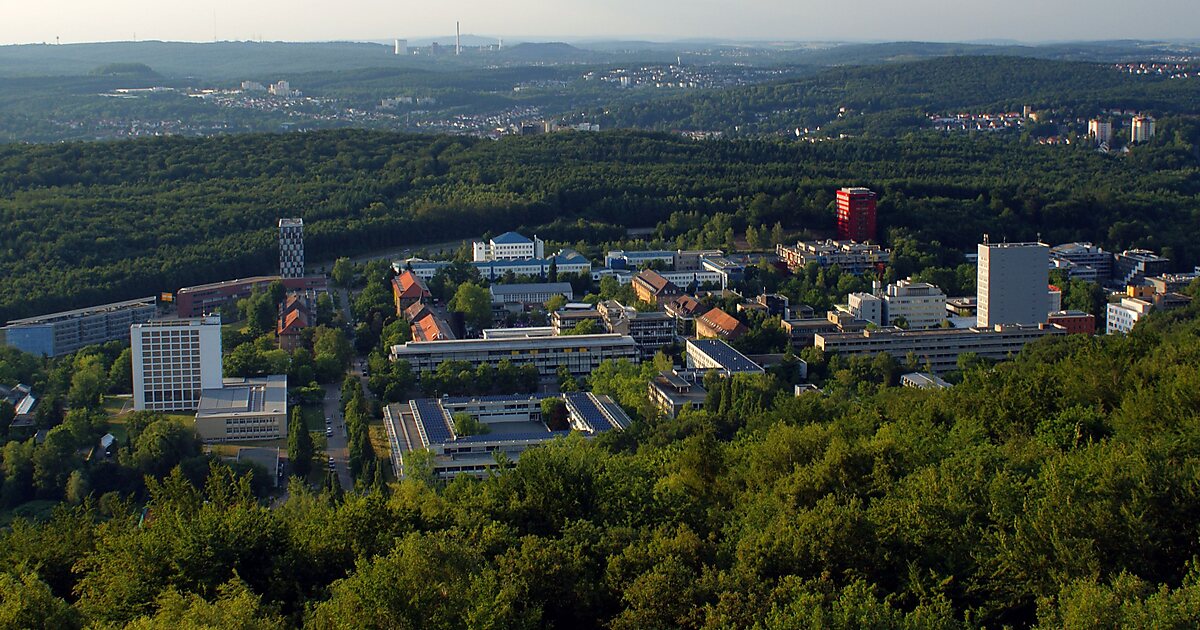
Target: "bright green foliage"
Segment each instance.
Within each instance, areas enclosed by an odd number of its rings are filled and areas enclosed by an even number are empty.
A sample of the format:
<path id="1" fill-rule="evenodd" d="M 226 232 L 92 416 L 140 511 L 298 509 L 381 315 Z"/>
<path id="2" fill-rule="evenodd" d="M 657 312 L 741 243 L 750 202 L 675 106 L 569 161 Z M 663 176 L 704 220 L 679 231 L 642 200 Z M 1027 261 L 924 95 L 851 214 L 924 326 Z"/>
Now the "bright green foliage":
<path id="1" fill-rule="evenodd" d="M 44 582 L 40 581 L 36 575 L 27 573 L 19 576 L 6 573 L 0 575 L 0 628 L 15 628 L 58 630 L 81 627 L 78 613 L 64 600 L 54 596 Z"/>
<path id="2" fill-rule="evenodd" d="M 461 437 L 476 435 L 483 435 L 491 432 L 491 428 L 486 424 L 481 422 L 475 417 L 467 413 L 458 413 L 453 416 L 455 434 Z"/>
<path id="3" fill-rule="evenodd" d="M 448 305 L 450 309 L 463 314 L 468 325 L 478 330 L 490 327 L 492 323 L 491 299 L 488 290 L 473 283 L 468 282 L 459 285 L 453 298 Z"/>

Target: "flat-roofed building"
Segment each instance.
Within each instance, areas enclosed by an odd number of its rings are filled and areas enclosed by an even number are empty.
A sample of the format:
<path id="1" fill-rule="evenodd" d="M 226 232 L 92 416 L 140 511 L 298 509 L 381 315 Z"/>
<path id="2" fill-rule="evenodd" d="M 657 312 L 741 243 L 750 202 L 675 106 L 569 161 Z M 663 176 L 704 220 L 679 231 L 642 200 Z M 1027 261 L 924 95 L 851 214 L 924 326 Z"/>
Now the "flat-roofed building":
<path id="1" fill-rule="evenodd" d="M 273 375 L 263 378 L 239 378 L 223 379 L 220 387 L 203 389 L 196 413 L 195 428 L 202 441 L 211 443 L 283 439 L 288 436 L 287 375 Z"/>
<path id="2" fill-rule="evenodd" d="M 1154 292 L 1158 294 L 1162 294 L 1182 291 L 1200 278 L 1200 271 L 1189 273 L 1167 274 L 1146 278 L 1146 283 L 1153 288 Z"/>
<path id="3" fill-rule="evenodd" d="M 798 270 L 811 263 L 827 268 L 836 265 L 846 272 L 859 275 L 867 271 L 880 271 L 891 261 L 891 252 L 877 245 L 859 242 L 826 240 L 827 241 L 802 241 L 793 246 L 777 244 L 776 253 L 789 269 Z"/>
<path id="4" fill-rule="evenodd" d="M 222 385 L 221 318 L 215 316 L 178 320 L 158 320 L 132 325 L 129 330 L 132 356 L 134 409 L 138 410 L 161 411 L 194 411 L 199 407 L 202 390 L 219 389 Z"/>
<path id="5" fill-rule="evenodd" d="M 505 359 L 518 366 L 530 365 L 535 367 L 543 378 L 555 378 L 559 366 L 565 366 L 573 376 L 587 376 L 605 360 L 627 359 L 636 363 L 640 354 L 635 341 L 629 336 L 610 334 L 594 334 L 513 339 L 475 339 L 416 343 L 412 342 L 391 347 L 391 359 L 408 361 L 415 373 L 434 370 L 444 361 L 464 361 L 476 367 L 482 364 L 495 365 Z"/>
<path id="6" fill-rule="evenodd" d="M 328 291 L 328 280 L 321 276 L 286 278 L 279 276 L 257 276 L 248 278 L 231 280 L 179 289 L 176 294 L 176 302 L 177 314 L 181 317 L 198 317 L 216 313 L 222 306 L 250 296 L 256 290 L 265 290 L 275 281 L 281 282 L 284 288 L 290 292 L 319 293 Z"/>
<path id="7" fill-rule="evenodd" d="M 703 409 L 708 394 L 701 384 L 697 383 L 695 374 L 685 376 L 676 371 L 662 371 L 651 380 L 648 387 L 649 399 L 654 406 L 667 417 L 674 418 L 685 409 Z"/>
<path id="8" fill-rule="evenodd" d="M 864 187 L 849 187 L 837 190 L 837 235 L 839 239 L 864 242 L 876 240 L 876 209 L 877 195 L 869 189 Z"/>
<path id="9" fill-rule="evenodd" d="M 493 306 L 517 305 L 521 307 L 543 304 L 555 296 L 562 296 L 569 300 L 573 299 L 574 293 L 571 283 L 565 282 L 553 282 L 555 283 L 492 284 L 489 289 Z"/>
<path id="10" fill-rule="evenodd" d="M 285 278 L 300 278 L 304 277 L 305 258 L 303 234 L 304 230 L 302 218 L 283 218 L 278 221 L 280 256 L 280 275 Z"/>
<path id="11" fill-rule="evenodd" d="M 845 356 L 872 356 L 884 352 L 902 364 L 912 355 L 921 365 L 928 365 L 931 372 L 940 373 L 957 369 L 959 355 L 970 353 L 989 360 L 1004 360 L 1018 353 L 1029 343 L 1048 336 L 1067 334 L 1063 328 L 1046 324 L 1033 325 L 998 325 L 992 328 L 940 329 L 906 331 L 894 328 L 867 330 L 855 333 L 818 333 L 815 339 L 815 347 L 825 352 Z"/>
<path id="12" fill-rule="evenodd" d="M 886 318 L 884 301 L 881 297 L 865 292 L 848 293 L 846 308 L 855 318 L 867 321 L 879 326 L 884 326 L 888 325 Z"/>
<path id="13" fill-rule="evenodd" d="M 421 399 L 385 406 L 384 423 L 388 435 L 391 462 L 397 478 L 405 478 L 410 454 L 425 451 L 432 454 L 433 475 L 446 480 L 461 475 L 482 476 L 499 465 L 497 454 L 514 464 L 526 450 L 574 432 L 590 437 L 606 432 L 625 430 L 632 422 L 628 415 L 608 396 L 580 392 L 563 394 L 541 394 Z M 472 435 L 459 434 L 454 417 L 464 413 L 489 429 L 487 433 Z M 549 398 L 562 400 L 566 418 L 545 418 L 542 414 L 542 401 Z"/>
<path id="14" fill-rule="evenodd" d="M 1049 312 L 1049 297 L 1047 289 L 1049 280 L 1049 247 L 1041 243 L 993 243 L 985 242 L 978 245 L 977 287 L 977 327 L 988 328 L 1000 324 L 1034 325 L 1045 323 Z"/>
<path id="15" fill-rule="evenodd" d="M 473 262 L 485 262 L 507 260 L 524 260 L 544 257 L 544 241 L 536 237 L 530 239 L 518 233 L 510 231 L 486 241 L 473 242 Z"/>
<path id="16" fill-rule="evenodd" d="M 1069 277 L 1094 282 L 1105 282 L 1112 276 L 1114 259 L 1113 254 L 1089 242 L 1073 242 L 1055 246 L 1050 249 L 1051 260 L 1059 263 L 1058 267 L 1067 269 Z M 1065 265 L 1060 263 L 1070 263 Z"/>
<path id="17" fill-rule="evenodd" d="M 950 384 L 941 378 L 934 374 L 919 372 L 914 372 L 902 375 L 900 381 L 902 386 L 920 389 L 933 389 L 937 390 L 949 388 Z"/>
<path id="18" fill-rule="evenodd" d="M 1146 278 L 1170 273 L 1171 261 L 1148 250 L 1134 249 L 1136 250 L 1126 250 L 1116 255 L 1115 261 L 1114 278 L 1118 285 L 1141 285 Z"/>
<path id="19" fill-rule="evenodd" d="M 1093 315 L 1079 311 L 1073 310 L 1062 310 L 1050 314 L 1048 318 L 1048 324 L 1057 325 L 1062 327 L 1066 330 L 1068 334 L 1080 334 L 1091 335 L 1095 333 L 1096 321 Z"/>
<path id="20" fill-rule="evenodd" d="M 939 327 L 946 318 L 946 295 L 936 286 L 928 283 L 900 280 L 887 286 L 883 299 L 885 306 L 886 320 L 883 325 L 894 325 L 903 318 L 910 330 Z"/>
<path id="21" fill-rule="evenodd" d="M 741 373 L 760 374 L 766 372 L 762 367 L 723 341 L 714 339 L 699 339 L 697 340 L 687 340 L 685 350 L 688 367 L 697 370 L 715 370 L 726 376 Z"/>
<path id="22" fill-rule="evenodd" d="M 127 338 L 130 326 L 151 320 L 157 314 L 156 297 L 147 297 L 139 299 L 9 321 L 7 326 L 0 328 L 0 342 L 23 352 L 39 356 L 54 357 L 70 354 L 84 347 Z"/>
<path id="23" fill-rule="evenodd" d="M 674 343 L 676 339 L 676 322 L 669 314 L 659 311 L 641 312 L 631 307 L 624 306 L 612 299 L 598 304 L 599 312 L 607 332 L 631 336 L 636 343 L 643 361 L 652 359 L 659 350 Z"/>
<path id="24" fill-rule="evenodd" d="M 1119 303 L 1111 303 L 1107 305 L 1106 320 L 1106 334 L 1127 334 L 1132 331 L 1137 322 L 1149 314 L 1154 308 L 1153 302 L 1148 300 L 1136 298 L 1122 298 Z"/>
<path id="25" fill-rule="evenodd" d="M 550 319 L 554 335 L 562 335 L 570 331 L 584 321 L 591 320 L 595 325 L 597 331 L 604 327 L 599 310 L 590 304 L 570 303 L 563 308 L 552 313 Z"/>

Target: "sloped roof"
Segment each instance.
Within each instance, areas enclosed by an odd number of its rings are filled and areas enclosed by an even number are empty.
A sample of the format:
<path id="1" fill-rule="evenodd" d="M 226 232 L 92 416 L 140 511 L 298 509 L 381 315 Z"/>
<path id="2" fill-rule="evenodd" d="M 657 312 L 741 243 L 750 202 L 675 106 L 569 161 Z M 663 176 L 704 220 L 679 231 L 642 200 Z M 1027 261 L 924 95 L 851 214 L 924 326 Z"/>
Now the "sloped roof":
<path id="1" fill-rule="evenodd" d="M 709 327 L 725 335 L 737 334 L 745 331 L 745 326 L 735 318 L 718 308 L 713 308 L 700 317 Z"/>
<path id="2" fill-rule="evenodd" d="M 406 270 L 401 274 L 393 279 L 394 290 L 399 298 L 404 299 L 420 299 L 431 294 L 423 282 L 411 271 Z"/>
<path id="3" fill-rule="evenodd" d="M 681 316 L 693 317 L 703 313 L 705 306 L 698 300 L 692 296 L 684 294 L 672 299 L 667 306 Z"/>
<path id="4" fill-rule="evenodd" d="M 670 291 L 679 292 L 679 287 L 660 274 L 655 271 L 647 269 L 639 273 L 634 277 L 634 281 L 640 282 L 651 288 L 656 295 L 665 293 Z"/>
<path id="5" fill-rule="evenodd" d="M 530 239 L 516 232 L 510 231 L 490 239 L 495 244 L 504 244 L 508 245 L 517 244 L 525 244 L 533 242 Z"/>

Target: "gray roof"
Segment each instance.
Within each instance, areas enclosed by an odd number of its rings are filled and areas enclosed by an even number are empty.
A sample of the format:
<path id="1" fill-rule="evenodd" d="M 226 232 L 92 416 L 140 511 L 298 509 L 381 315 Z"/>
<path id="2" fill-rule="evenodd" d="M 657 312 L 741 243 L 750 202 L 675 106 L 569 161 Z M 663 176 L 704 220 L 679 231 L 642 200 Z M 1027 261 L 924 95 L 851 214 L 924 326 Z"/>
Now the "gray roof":
<path id="1" fill-rule="evenodd" d="M 263 378 L 225 379 L 221 389 L 203 389 L 196 418 L 211 416 L 224 416 L 241 414 L 286 413 L 287 395 L 287 379 L 285 375 L 273 375 Z"/>
<path id="2" fill-rule="evenodd" d="M 491 285 L 490 290 L 493 295 L 508 295 L 528 293 L 544 293 L 561 294 L 569 297 L 573 295 L 573 288 L 571 284 L 566 282 L 555 282 L 553 283 L 500 284 L 495 284 Z"/>

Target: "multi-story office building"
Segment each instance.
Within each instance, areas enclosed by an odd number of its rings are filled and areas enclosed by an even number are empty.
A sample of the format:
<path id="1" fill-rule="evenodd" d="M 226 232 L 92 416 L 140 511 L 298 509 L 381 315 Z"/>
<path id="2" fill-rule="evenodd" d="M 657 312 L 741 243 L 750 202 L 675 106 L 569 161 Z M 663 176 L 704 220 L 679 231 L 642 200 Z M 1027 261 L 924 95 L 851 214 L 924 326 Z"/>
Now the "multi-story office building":
<path id="1" fill-rule="evenodd" d="M 1089 242 L 1075 242 L 1056 246 L 1050 249 L 1050 256 L 1053 261 L 1060 263 L 1059 267 L 1067 269 L 1070 277 L 1093 282 L 1106 282 L 1113 274 L 1113 254 Z"/>
<path id="2" fill-rule="evenodd" d="M 921 329 L 939 327 L 946 318 L 946 296 L 938 287 L 928 283 L 900 280 L 887 286 L 886 293 L 883 297 L 887 321 L 887 325 L 893 325 L 902 318 L 910 329 Z"/>
<path id="3" fill-rule="evenodd" d="M 663 311 L 640 312 L 633 308 L 625 306 L 610 299 L 598 305 L 599 312 L 608 333 L 631 336 L 637 344 L 642 361 L 649 361 L 661 349 L 675 342 L 677 325 L 673 317 Z"/>
<path id="4" fill-rule="evenodd" d="M 474 366 L 485 364 L 493 366 L 506 359 L 516 366 L 531 365 L 536 367 L 543 378 L 554 378 L 560 365 L 566 367 L 573 376 L 587 376 L 605 360 L 627 359 L 637 363 L 639 359 L 639 352 L 635 341 L 630 336 L 611 334 L 556 336 L 512 339 L 481 339 L 438 341 L 393 346 L 390 355 L 392 360 L 408 361 L 415 373 L 433 370 L 444 361 L 465 361 Z"/>
<path id="5" fill-rule="evenodd" d="M 928 365 L 931 370 L 939 373 L 956 369 L 959 356 L 966 353 L 973 353 L 982 358 L 994 360 L 1003 360 L 1020 352 L 1026 344 L 1050 335 L 1067 334 L 1063 328 L 1046 324 L 1033 325 L 998 325 L 992 328 L 939 329 L 904 331 L 893 328 L 863 331 L 855 333 L 818 333 L 815 338 L 815 346 L 825 352 L 849 356 L 874 356 L 882 351 L 903 364 L 911 354 L 922 365 Z"/>
<path id="6" fill-rule="evenodd" d="M 219 442 L 285 439 L 288 434 L 287 375 L 273 375 L 263 378 L 238 378 L 224 379 L 219 387 L 202 390 L 195 420 L 195 429 L 204 442 Z"/>
<path id="7" fill-rule="evenodd" d="M 256 290 L 265 290 L 274 282 L 279 281 L 288 292 L 319 293 L 328 291 L 328 280 L 322 276 L 293 278 L 287 278 L 279 276 L 257 276 L 183 288 L 179 289 L 175 296 L 177 313 L 181 317 L 197 317 L 213 314 L 225 305 L 250 296 Z"/>
<path id="8" fill-rule="evenodd" d="M 598 331 L 604 325 L 599 310 L 590 304 L 580 303 L 572 303 L 551 314 L 550 320 L 554 335 L 562 335 L 571 330 L 584 321 L 591 320 Z"/>
<path id="9" fill-rule="evenodd" d="M 279 220 L 280 274 L 283 278 L 303 278 L 305 265 L 303 231 L 303 220 L 299 218 L 285 218 Z"/>
<path id="10" fill-rule="evenodd" d="M 1121 333 L 1128 334 L 1138 322 L 1152 311 L 1154 306 L 1152 301 L 1135 298 L 1122 298 L 1119 303 L 1111 303 L 1107 305 L 1106 318 L 1106 333 L 1111 334 Z"/>
<path id="11" fill-rule="evenodd" d="M 1124 251 L 1116 255 L 1114 278 L 1119 285 L 1141 285 L 1147 277 L 1162 275 L 1170 272 L 1171 261 L 1148 250 L 1135 249 Z"/>
<path id="12" fill-rule="evenodd" d="M 640 301 L 656 306 L 684 293 L 682 289 L 658 272 L 648 269 L 640 272 L 632 278 L 632 288 Z"/>
<path id="13" fill-rule="evenodd" d="M 887 326 L 884 300 L 880 297 L 871 293 L 863 292 L 855 292 L 847 295 L 847 308 L 850 314 L 859 319 L 881 326 Z"/>
<path id="14" fill-rule="evenodd" d="M 853 188 L 842 188 L 837 193 L 837 236 L 839 240 L 846 240 L 864 242 L 876 240 L 876 194 L 867 188 L 857 187 Z"/>
<path id="15" fill-rule="evenodd" d="M 1107 144 L 1111 145 L 1113 138 L 1113 130 L 1111 122 L 1097 119 L 1091 119 L 1088 125 L 1088 135 L 1094 139 L 1097 145 L 1103 144 Z"/>
<path id="16" fill-rule="evenodd" d="M 660 373 L 651 380 L 648 387 L 649 399 L 654 406 L 667 417 L 674 418 L 685 409 L 702 409 L 706 400 L 707 392 L 700 383 L 695 382 L 700 373 L 691 372 L 665 371 Z"/>
<path id="17" fill-rule="evenodd" d="M 507 232 L 485 242 L 481 241 L 473 243 L 473 262 L 487 262 L 508 260 L 512 261 L 544 258 L 544 242 L 535 236 L 532 240 L 516 232 Z"/>
<path id="18" fill-rule="evenodd" d="M 157 309 L 154 296 L 140 299 L 10 321 L 8 325 L 0 329 L 0 343 L 33 355 L 54 357 L 72 353 L 86 346 L 127 338 L 130 325 L 148 321 L 156 315 Z"/>
<path id="19" fill-rule="evenodd" d="M 202 390 L 222 388 L 221 320 L 218 316 L 178 320 L 158 320 L 132 325 L 129 330 L 132 348 L 134 408 L 138 410 L 163 411 L 195 411 L 199 406 Z"/>
<path id="20" fill-rule="evenodd" d="M 1139 143 L 1146 142 L 1155 135 L 1155 121 L 1152 117 L 1146 116 L 1136 116 L 1131 119 L 1130 138 L 1132 143 Z"/>
<path id="21" fill-rule="evenodd" d="M 580 392 L 557 395 L 541 394 L 411 400 L 406 404 L 392 404 L 384 408 L 384 422 L 390 444 L 391 461 L 397 478 L 404 478 L 410 452 L 429 451 L 433 456 L 433 475 L 445 479 L 461 475 L 482 476 L 499 464 L 497 454 L 503 454 L 508 461 L 515 462 L 528 449 L 573 432 L 589 437 L 605 432 L 625 430 L 633 420 L 608 396 Z M 453 418 L 464 413 L 490 429 L 489 433 L 477 435 L 461 435 Z M 563 400 L 565 417 L 551 418 L 542 416 L 542 401 L 548 398 Z"/>
<path id="22" fill-rule="evenodd" d="M 877 245 L 855 242 L 826 240 L 822 241 L 799 242 L 794 246 L 777 244 L 776 252 L 782 261 L 792 270 L 802 269 L 811 262 L 825 268 L 837 265 L 845 272 L 858 275 L 868 271 L 881 271 L 891 261 L 891 252 Z"/>
<path id="23" fill-rule="evenodd" d="M 977 325 L 982 328 L 990 328 L 998 324 L 1010 324 L 1033 325 L 1045 323 L 1049 312 L 1049 298 L 1047 290 L 1049 277 L 1049 247 L 1041 243 L 985 243 L 978 245 L 977 290 L 978 309 L 977 314 Z"/>

